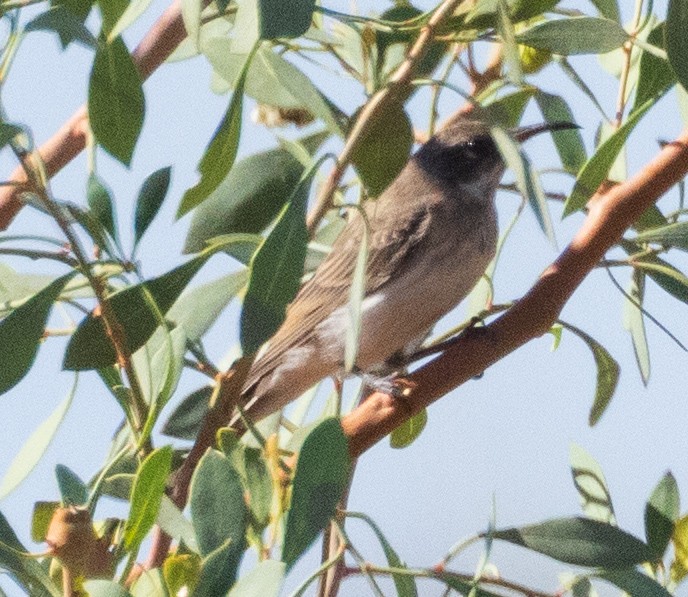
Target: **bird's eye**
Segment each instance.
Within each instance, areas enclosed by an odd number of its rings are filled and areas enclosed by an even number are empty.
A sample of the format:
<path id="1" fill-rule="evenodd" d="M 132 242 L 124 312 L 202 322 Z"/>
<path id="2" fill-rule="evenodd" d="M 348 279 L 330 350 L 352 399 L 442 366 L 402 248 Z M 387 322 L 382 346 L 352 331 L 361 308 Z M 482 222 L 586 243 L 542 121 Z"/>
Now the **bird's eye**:
<path id="1" fill-rule="evenodd" d="M 484 155 L 486 147 L 485 148 L 485 143 L 480 140 L 473 139 L 469 141 L 464 144 L 462 152 L 466 160 L 473 161 L 477 161 Z"/>

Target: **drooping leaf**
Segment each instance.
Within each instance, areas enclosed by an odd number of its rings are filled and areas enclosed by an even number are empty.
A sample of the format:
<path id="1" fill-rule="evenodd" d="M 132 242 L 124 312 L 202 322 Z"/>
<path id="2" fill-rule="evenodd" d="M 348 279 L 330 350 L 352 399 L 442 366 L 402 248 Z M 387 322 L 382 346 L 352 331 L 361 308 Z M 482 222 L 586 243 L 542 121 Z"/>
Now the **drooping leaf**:
<path id="1" fill-rule="evenodd" d="M 571 173 L 577 173 L 587 160 L 587 155 L 580 131 L 578 129 L 560 130 L 552 137 L 564 168 Z M 562 122 L 574 122 L 574 117 L 568 105 L 562 97 L 540 91 L 535 96 L 539 107 L 547 123 Z"/>
<path id="2" fill-rule="evenodd" d="M 589 424 L 592 426 L 596 424 L 604 413 L 612 398 L 618 382 L 619 374 L 619 368 L 618 364 L 604 347 L 589 335 L 578 328 L 562 321 L 558 322 L 568 330 L 574 333 L 586 343 L 592 352 L 594 357 L 597 368 L 597 376 L 595 396 L 589 417 Z"/>
<path id="3" fill-rule="evenodd" d="M 645 531 L 647 543 L 655 555 L 656 560 L 662 559 L 673 534 L 676 521 L 679 519 L 680 501 L 678 488 L 675 477 L 668 471 L 658 483 L 647 502 L 645 508 Z"/>
<path id="4" fill-rule="evenodd" d="M 680 271 L 667 262 L 657 257 L 648 256 L 634 262 L 634 267 L 638 268 L 645 272 L 648 276 L 664 290 L 675 298 L 688 305 L 688 278 Z"/>
<path id="5" fill-rule="evenodd" d="M 123 539 L 125 548 L 131 553 L 136 553 L 140 545 L 156 521 L 160 508 L 161 501 L 170 471 L 172 460 L 172 449 L 169 445 L 150 453 L 142 463 L 136 475 L 131 496 L 131 506 L 128 519 L 125 525 Z"/>
<path id="6" fill-rule="evenodd" d="M 348 450 L 348 443 L 338 419 L 332 418 L 321 422 L 306 438 L 298 458 L 293 484 L 291 506 L 287 519 L 282 557 L 289 570 L 307 548 L 312 544 L 334 514 L 336 507 L 348 482 L 350 469 L 350 458 Z"/>
<path id="7" fill-rule="evenodd" d="M 629 331 L 632 340 L 636 362 L 644 385 L 648 383 L 650 375 L 650 353 L 645 330 L 644 315 L 642 311 L 645 283 L 645 276 L 642 270 L 634 269 L 627 293 L 632 300 L 627 299 L 624 301 L 623 320 L 624 327 Z"/>
<path id="8" fill-rule="evenodd" d="M 243 554 L 243 546 L 238 546 L 230 538 L 219 547 L 203 558 L 197 585 L 193 593 L 194 597 L 225 597 L 230 587 L 234 585 L 238 568 Z"/>
<path id="9" fill-rule="evenodd" d="M 528 20 L 550 10 L 556 6 L 559 0 L 507 0 L 508 16 L 513 24 Z M 472 4 L 467 4 L 466 7 L 469 11 L 464 23 L 464 28 L 469 28 L 482 29 L 496 26 L 498 0 L 483 0 L 480 2 L 476 2 L 474 8 Z"/>
<path id="10" fill-rule="evenodd" d="M 369 194 L 373 197 L 379 196 L 397 176 L 407 162 L 413 143 L 413 132 L 411 123 L 401 103 L 393 102 L 370 123 L 364 132 L 360 142 L 352 153 L 351 160 Z"/>
<path id="11" fill-rule="evenodd" d="M 26 441 L 7 469 L 0 483 L 0 500 L 12 492 L 33 470 L 50 445 L 70 406 L 78 384 L 76 379 L 68 395 L 47 418 L 40 424 Z"/>
<path id="12" fill-rule="evenodd" d="M 286 570 L 286 565 L 282 562 L 271 560 L 264 560 L 242 577 L 238 581 L 229 593 L 227 597 L 278 597 L 282 586 Z"/>
<path id="13" fill-rule="evenodd" d="M 186 397 L 173 412 L 165 423 L 161 431 L 166 435 L 181 439 L 194 440 L 197 434 L 204 416 L 207 411 L 209 400 L 214 389 L 210 386 L 205 386 L 193 392 Z"/>
<path id="14" fill-rule="evenodd" d="M 144 182 L 139 192 L 136 207 L 134 226 L 134 246 L 136 246 L 157 214 L 163 202 L 168 190 L 170 181 L 171 167 L 166 167 L 153 172 Z"/>
<path id="15" fill-rule="evenodd" d="M 597 190 L 608 175 L 609 171 L 634 128 L 644 115 L 655 102 L 656 98 L 647 101 L 630 115 L 624 124 L 602 144 L 580 170 L 574 188 L 564 206 L 564 217 L 583 208 L 589 199 Z"/>
<path id="16" fill-rule="evenodd" d="M 246 76 L 253 54 L 249 54 L 241 69 L 229 106 L 220 124 L 214 134 L 198 167 L 201 177 L 198 183 L 184 194 L 176 217 L 180 217 L 203 202 L 218 186 L 230 171 L 236 158 L 241 130 L 244 87 Z"/>
<path id="17" fill-rule="evenodd" d="M 90 48 L 96 49 L 98 45 L 97 40 L 86 27 L 82 19 L 64 6 L 60 5 L 51 8 L 37 16 L 28 23 L 24 29 L 25 32 L 38 31 L 53 31 L 58 34 L 63 49 L 73 41 L 77 41 Z"/>
<path id="18" fill-rule="evenodd" d="M 287 305 L 293 300 L 299 288 L 307 250 L 308 234 L 306 223 L 306 201 L 308 193 L 303 191 L 303 187 L 308 188 L 317 168 L 317 162 L 302 178 L 272 231 L 253 257 L 251 264 L 251 273 L 242 309 L 240 337 L 242 349 L 245 355 L 255 354 L 262 344 L 272 336 L 284 320 Z"/>
<path id="19" fill-rule="evenodd" d="M 88 109 L 90 124 L 96 139 L 101 146 L 126 166 L 130 164 L 134 149 L 142 128 L 145 110 L 145 101 L 140 76 L 122 39 L 118 37 L 109 43 L 102 43 L 98 45 L 90 77 L 88 100 Z"/>
<path id="20" fill-rule="evenodd" d="M 209 257 L 201 255 L 159 277 L 127 288 L 114 294 L 108 299 L 110 308 L 123 332 L 126 348 L 131 354 L 144 345 L 161 322 L 156 311 L 150 303 L 151 298 L 162 316 L 167 312 L 192 278 Z M 117 354 L 109 338 L 101 315 L 92 313 L 81 322 L 67 346 L 63 367 L 70 370 L 98 369 L 117 363 Z"/>
<path id="21" fill-rule="evenodd" d="M 635 242 L 646 243 L 655 243 L 688 251 L 688 221 L 682 221 L 662 226 L 653 228 L 640 232 L 634 240 Z"/>
<path id="22" fill-rule="evenodd" d="M 637 538 L 614 526 L 592 519 L 574 517 L 549 520 L 541 523 L 523 527 L 495 530 L 492 534 L 493 538 L 511 542 L 568 564 L 609 569 L 630 567 L 653 559 L 653 554 L 649 546 Z"/>
<path id="23" fill-rule="evenodd" d="M 96 3 L 102 15 L 102 33 L 105 35 L 109 35 L 126 11 L 130 3 L 129 0 L 101 0 Z M 75 3 L 80 0 L 70 0 Z"/>
<path id="24" fill-rule="evenodd" d="M 390 436 L 390 445 L 392 448 L 399 449 L 407 447 L 413 443 L 421 434 L 427 423 L 427 410 L 423 409 L 419 413 L 408 419 L 401 425 L 393 430 Z"/>
<path id="25" fill-rule="evenodd" d="M 103 183 L 95 173 L 91 173 L 88 180 L 87 187 L 87 199 L 90 211 L 94 218 L 99 224 L 113 239 L 117 239 L 117 234 L 115 222 L 115 214 L 113 202 L 110 193 Z"/>
<path id="26" fill-rule="evenodd" d="M 70 469 L 64 465 L 58 464 L 55 469 L 55 472 L 60 492 L 63 505 L 68 505 L 83 506 L 88 500 L 88 490 L 86 484 Z"/>
<path id="27" fill-rule="evenodd" d="M 521 120 L 526 107 L 530 99 L 532 98 L 536 91 L 533 87 L 525 87 L 510 94 L 505 95 L 485 105 L 481 113 L 484 114 L 485 120 L 497 126 L 508 128 L 516 127 Z"/>
<path id="28" fill-rule="evenodd" d="M 0 322 L 0 393 L 3 393 L 15 386 L 27 373 L 34 361 L 39 347 L 50 311 L 54 303 L 67 283 L 74 276 L 73 271 L 55 280 L 16 309 Z"/>
<path id="29" fill-rule="evenodd" d="M 666 21 L 666 47 L 669 63 L 673 69 L 679 82 L 684 88 L 688 90 L 688 40 L 685 35 L 685 32 L 688 27 L 688 3 L 684 0 L 669 0 Z"/>
<path id="30" fill-rule="evenodd" d="M 517 35 L 516 40 L 520 44 L 548 51 L 554 54 L 566 55 L 583 54 L 599 54 L 611 51 L 623 45 L 628 39 L 628 35 L 618 23 L 608 19 L 593 17 L 577 17 L 563 19 L 549 20 L 539 23 Z"/>
<path id="31" fill-rule="evenodd" d="M 630 596 L 655 597 L 670 597 L 673 595 L 668 590 L 651 577 L 633 568 L 622 570 L 607 570 L 596 573 L 594 576 L 605 580 L 613 584 Z"/>
<path id="32" fill-rule="evenodd" d="M 640 59 L 638 79 L 636 94 L 632 111 L 636 109 L 649 99 L 661 93 L 676 82 L 676 75 L 667 61 L 647 51 L 643 51 Z M 665 23 L 659 23 L 648 35 L 647 42 L 660 48 L 664 48 L 665 32 Z"/>
<path id="33" fill-rule="evenodd" d="M 582 508 L 587 517 L 609 524 L 615 525 L 616 521 L 611 497 L 603 471 L 597 461 L 586 451 L 575 443 L 570 446 L 570 463 L 574 484 L 579 495 Z"/>

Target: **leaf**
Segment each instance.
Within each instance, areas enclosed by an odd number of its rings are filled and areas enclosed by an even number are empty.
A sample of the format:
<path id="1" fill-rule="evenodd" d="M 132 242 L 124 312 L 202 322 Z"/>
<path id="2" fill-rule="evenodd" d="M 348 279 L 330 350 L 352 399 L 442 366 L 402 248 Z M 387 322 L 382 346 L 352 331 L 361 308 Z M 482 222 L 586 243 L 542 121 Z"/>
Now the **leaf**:
<path id="1" fill-rule="evenodd" d="M 160 508 L 161 500 L 165 490 L 172 462 L 172 449 L 169 445 L 155 450 L 148 455 L 142 463 L 136 475 L 130 500 L 131 506 L 128 519 L 125 525 L 123 539 L 125 548 L 132 554 L 137 553 L 140 545 L 156 521 Z"/>
<path id="2" fill-rule="evenodd" d="M 599 146 L 594 154 L 580 170 L 574 187 L 564 206 L 563 218 L 576 211 L 582 209 L 590 198 L 597 190 L 608 175 L 609 171 L 634 128 L 647 111 L 654 105 L 658 98 L 654 98 L 647 101 L 631 113 L 624 124 L 620 127 Z"/>
<path id="3" fill-rule="evenodd" d="M 507 0 L 506 3 L 508 10 L 509 17 L 512 23 L 518 23 L 540 15 L 552 9 L 558 4 L 558 0 Z M 478 2 L 468 15 L 465 22 L 465 27 L 477 29 L 483 29 L 496 26 L 498 0 L 483 0 Z"/>
<path id="4" fill-rule="evenodd" d="M 73 277 L 74 271 L 55 280 L 16 309 L 0 322 L 0 393 L 4 393 L 16 385 L 28 372 L 35 359 L 38 349 L 50 311 L 54 303 L 67 283 Z"/>
<path id="5" fill-rule="evenodd" d="M 592 427 L 597 423 L 605 411 L 610 402 L 616 388 L 618 381 L 620 368 L 617 363 L 603 346 L 586 333 L 572 325 L 562 321 L 558 321 L 563 327 L 574 333 L 586 343 L 592 352 L 594 357 L 597 368 L 597 374 L 595 398 L 589 416 L 589 423 Z"/>
<path id="6" fill-rule="evenodd" d="M 24 132 L 24 129 L 18 125 L 0 122 L 0 149 L 4 148 L 7 145 L 18 135 Z"/>
<path id="7" fill-rule="evenodd" d="M 87 199 L 89 208 L 92 215 L 102 228 L 107 231 L 111 238 L 117 239 L 117 234 L 115 224 L 115 219 L 113 202 L 110 193 L 99 178 L 95 173 L 90 173 L 87 185 Z"/>
<path id="8" fill-rule="evenodd" d="M 258 526 L 263 527 L 268 526 L 273 497 L 273 481 L 266 461 L 260 449 L 243 446 L 242 452 L 243 456 L 243 478 L 247 493 L 247 499 L 254 519 Z"/>
<path id="9" fill-rule="evenodd" d="M 644 316 L 642 310 L 645 282 L 645 274 L 640 270 L 634 269 L 627 293 L 633 300 L 625 299 L 623 313 L 623 327 L 630 332 L 633 345 L 636 362 L 644 385 L 647 386 L 650 375 L 650 356 L 645 329 Z"/>
<path id="10" fill-rule="evenodd" d="M 398 427 L 393 430 L 390 436 L 390 444 L 392 448 L 399 449 L 410 446 L 420 435 L 426 426 L 428 417 L 426 408 L 417 413 Z"/>
<path id="11" fill-rule="evenodd" d="M 64 465 L 58 464 L 55 469 L 55 473 L 60 491 L 62 504 L 66 506 L 70 505 L 81 506 L 86 504 L 88 500 L 88 490 L 84 482 L 70 469 Z"/>
<path id="12" fill-rule="evenodd" d="M 98 48 L 98 42 L 84 24 L 83 19 L 80 18 L 71 11 L 62 5 L 53 6 L 53 7 L 38 15 L 27 24 L 23 30 L 27 33 L 33 31 L 53 31 L 58 34 L 63 49 L 73 41 L 77 41 L 81 43 L 85 46 L 94 49 Z"/>
<path id="13" fill-rule="evenodd" d="M 377 197 L 389 186 L 401 171 L 408 160 L 413 143 L 413 133 L 412 126 L 401 102 L 392 102 L 366 126 L 359 143 L 355 147 L 351 155 L 351 160 L 366 189 L 370 196 Z"/>
<path id="14" fill-rule="evenodd" d="M 185 253 L 201 251 L 211 238 L 221 235 L 235 233 L 259 233 L 275 219 L 296 189 L 303 194 L 308 192 L 308 188 L 298 184 L 306 168 L 289 152 L 283 148 L 277 148 L 250 156 L 238 162 L 225 179 L 218 187 L 194 212 L 184 249 Z M 302 140 L 307 147 L 315 136 Z M 323 135 L 319 135 L 318 143 L 323 140 Z"/>
<path id="15" fill-rule="evenodd" d="M 110 33 L 126 11 L 127 7 L 129 4 L 129 0 L 101 0 L 97 2 L 102 16 L 102 33 L 106 35 Z M 79 2 L 79 0 L 70 0 L 73 2 Z"/>
<path id="16" fill-rule="evenodd" d="M 161 568 L 145 569 L 143 572 L 130 587 L 132 597 L 163 597 L 167 596 L 163 575 Z"/>
<path id="17" fill-rule="evenodd" d="M 676 81 L 675 73 L 667 61 L 654 55 L 647 51 L 643 51 L 640 58 L 638 80 L 636 94 L 632 111 L 634 111 L 646 101 L 673 86 Z M 658 47 L 664 47 L 665 33 L 665 23 L 660 23 L 648 34 L 647 42 Z"/>
<path id="18" fill-rule="evenodd" d="M 654 554 L 657 561 L 662 559 L 674 532 L 675 524 L 679 517 L 680 507 L 680 501 L 678 488 L 675 477 L 668 471 L 658 483 L 647 502 L 645 508 L 645 531 L 647 543 Z"/>
<path id="19" fill-rule="evenodd" d="M 577 173 L 586 162 L 587 156 L 580 131 L 575 129 L 557 131 L 552 137 L 563 166 L 568 172 Z M 573 122 L 574 118 L 569 106 L 561 96 L 538 91 L 535 96 L 538 105 L 547 123 L 562 122 Z"/>
<path id="20" fill-rule="evenodd" d="M 132 597 L 130 593 L 123 587 L 114 581 L 104 580 L 86 580 L 84 583 L 84 588 L 88 593 L 89 597 Z"/>
<path id="21" fill-rule="evenodd" d="M 600 466 L 594 458 L 580 446 L 573 443 L 570 447 L 570 456 L 571 470 L 575 487 L 578 493 L 583 511 L 587 517 L 609 524 L 615 525 L 616 521 L 611 497 L 604 474 Z"/>
<path id="22" fill-rule="evenodd" d="M 205 556 L 195 596 L 224 596 L 234 582 L 241 557 L 246 546 L 247 511 L 243 496 L 243 489 L 239 475 L 227 457 L 214 450 L 208 450 L 199 463 L 191 482 L 190 497 L 191 516 L 201 554 Z"/>
<path id="23" fill-rule="evenodd" d="M 308 187 L 317 169 L 317 162 L 302 178 L 272 231 L 255 254 L 251 263 L 251 273 L 242 308 L 240 334 L 242 350 L 245 356 L 255 354 L 262 344 L 272 336 L 284 320 L 287 305 L 292 301 L 299 289 L 307 250 L 308 232 L 306 225 L 306 202 L 308 194 L 302 190 Z"/>
<path id="24" fill-rule="evenodd" d="M 674 223 L 645 230 L 640 233 L 632 240 L 637 243 L 654 243 L 666 246 L 672 248 L 677 248 L 688 252 L 688 220 Z"/>
<path id="25" fill-rule="evenodd" d="M 516 41 L 520 44 L 548 51 L 554 54 L 564 55 L 587 54 L 599 54 L 609 52 L 622 46 L 628 39 L 628 35 L 622 27 L 616 22 L 608 19 L 593 17 L 576 17 L 544 21 L 516 35 Z"/>
<path id="26" fill-rule="evenodd" d="M 681 272 L 670 264 L 656 257 L 644 257 L 642 261 L 634 261 L 634 267 L 639 268 L 643 271 L 656 283 L 665 291 L 684 303 L 688 304 L 688 278 Z"/>
<path id="27" fill-rule="evenodd" d="M 171 500 L 168 496 L 163 494 L 157 516 L 156 522 L 165 533 L 175 540 L 182 542 L 186 548 L 196 553 L 199 551 L 193 527 L 190 521 L 186 519 L 183 514 Z"/>
<path id="28" fill-rule="evenodd" d="M 684 515 L 675 523 L 672 539 L 674 546 L 675 558 L 671 565 L 671 580 L 677 583 L 681 582 L 688 574 L 688 515 Z"/>
<path id="29" fill-rule="evenodd" d="M 522 546 L 562 562 L 578 566 L 608 568 L 623 568 L 653 560 L 652 550 L 645 543 L 615 526 L 586 518 L 573 517 L 549 520 L 541 523 L 523 527 L 495 531 L 491 534 L 495 538 Z"/>
<path id="30" fill-rule="evenodd" d="M 516 184 L 521 194 L 528 199 L 530 205 L 534 212 L 540 226 L 550 242 L 555 243 L 554 232 L 552 225 L 546 198 L 543 191 L 536 173 L 527 157 L 513 139 L 503 130 L 497 127 L 491 127 L 491 134 L 506 164 L 513 172 L 516 178 Z"/>
<path id="31" fill-rule="evenodd" d="M 244 86 L 248 70 L 253 54 L 249 54 L 244 63 L 234 87 L 233 95 L 227 110 L 220 124 L 214 134 L 198 167 L 201 178 L 199 182 L 185 193 L 180 204 L 177 214 L 179 218 L 203 202 L 218 186 L 230 171 L 236 158 L 241 130 Z"/>
<path id="32" fill-rule="evenodd" d="M 352 372 L 355 366 L 360 344 L 361 321 L 362 315 L 362 305 L 365 294 L 367 261 L 368 257 L 368 247 L 369 239 L 368 228 L 365 224 L 351 281 L 348 305 L 348 324 L 345 331 L 345 353 L 344 366 L 347 373 Z"/>
<path id="33" fill-rule="evenodd" d="M 688 89 L 688 39 L 686 39 L 685 32 L 688 28 L 688 2 L 685 0 L 669 0 L 666 21 L 666 47 L 668 60 L 676 75 L 679 82 L 684 89 Z"/>
<path id="34" fill-rule="evenodd" d="M 323 530 L 334 513 L 345 488 L 348 484 L 351 463 L 348 448 L 348 443 L 338 419 L 332 418 L 323 421 L 307 436 L 299 455 L 293 481 L 291 505 L 287 518 L 282 555 L 282 561 L 286 563 L 288 571 Z"/>
<path id="35" fill-rule="evenodd" d="M 154 301 L 160 313 L 164 315 L 207 259 L 208 255 L 201 255 L 161 276 L 127 288 L 112 295 L 108 300 L 110 308 L 122 330 L 127 351 L 131 354 L 144 345 L 161 322 L 155 310 L 149 301 Z M 102 317 L 91 312 L 79 325 L 68 344 L 63 365 L 65 369 L 73 370 L 98 369 L 117 363 L 117 355 L 106 330 Z"/>
<path id="36" fill-rule="evenodd" d="M 671 597 L 672 593 L 649 576 L 633 568 L 625 570 L 608 570 L 597 572 L 594 576 L 598 578 L 603 579 L 615 585 L 630 596 L 647 597 Z"/>
<path id="37" fill-rule="evenodd" d="M 258 15 L 259 33 L 260 39 L 297 38 L 304 34 L 310 27 L 316 0 L 256 0 Z"/>
<path id="38" fill-rule="evenodd" d="M 134 149 L 142 128 L 145 110 L 145 103 L 140 76 L 124 43 L 121 38 L 117 38 L 110 43 L 101 43 L 97 48 L 89 82 L 88 109 L 90 124 L 97 142 L 107 151 L 126 166 L 130 164 Z"/>
<path id="39" fill-rule="evenodd" d="M 479 587 L 475 581 L 470 581 L 464 580 L 464 578 L 450 572 L 434 571 L 432 577 L 442 582 L 460 594 L 469 597 L 502 597 L 502 596 Z"/>
<path id="40" fill-rule="evenodd" d="M 210 386 L 206 386 L 193 392 L 185 398 L 173 412 L 165 423 L 162 429 L 162 433 L 169 436 L 181 439 L 194 440 L 197 434 L 204 416 L 207 411 L 210 398 L 214 389 Z"/>
<path id="41" fill-rule="evenodd" d="M 514 26 L 509 17 L 509 10 L 505 0 L 499 0 L 497 3 L 497 30 L 501 39 L 501 44 L 507 80 L 516 86 L 521 86 L 523 83 L 523 72 L 521 66 L 521 61 L 515 37 L 515 31 Z"/>
<path id="42" fill-rule="evenodd" d="M 47 418 L 40 424 L 26 441 L 7 469 L 0 485 L 0 500 L 11 493 L 31 473 L 50 445 L 66 414 L 69 409 L 77 387 L 77 378 L 75 378 L 74 383 L 68 395 Z"/>
<path id="43" fill-rule="evenodd" d="M 484 115 L 485 120 L 495 125 L 505 128 L 509 128 L 516 127 L 521 120 L 526 107 L 529 101 L 535 93 L 536 89 L 532 87 L 525 87 L 513 93 L 502 96 L 486 105 L 481 113 Z"/>
<path id="44" fill-rule="evenodd" d="M 122 13 L 116 23 L 109 32 L 108 37 L 109 43 L 117 37 L 143 14 L 151 4 L 152 0 L 132 0 L 127 3 L 126 9 Z"/>
<path id="45" fill-rule="evenodd" d="M 286 565 L 282 562 L 271 560 L 265 560 L 260 562 L 251 570 L 246 575 L 239 579 L 228 595 L 228 597 L 278 597 L 283 583 L 286 570 Z"/>
<path id="46" fill-rule="evenodd" d="M 602 16 L 608 19 L 620 22 L 620 16 L 619 9 L 617 4 L 617 0 L 592 0 L 592 2 L 596 7 Z"/>
<path id="47" fill-rule="evenodd" d="M 201 568 L 201 559 L 195 554 L 175 554 L 167 557 L 164 562 L 163 567 L 163 573 L 168 593 L 173 596 L 184 595 L 184 591 L 188 594 L 193 594 Z"/>
<path id="48" fill-rule="evenodd" d="M 163 202 L 169 188 L 171 169 L 169 166 L 160 169 L 149 175 L 143 184 L 139 192 L 136 207 L 134 226 L 134 247 L 136 247 L 151 223 L 157 214 Z"/>
<path id="49" fill-rule="evenodd" d="M 31 524 L 31 540 L 37 543 L 44 542 L 46 537 L 49 526 L 55 512 L 60 506 L 60 502 L 49 502 L 39 501 L 34 504 L 33 514 Z"/>

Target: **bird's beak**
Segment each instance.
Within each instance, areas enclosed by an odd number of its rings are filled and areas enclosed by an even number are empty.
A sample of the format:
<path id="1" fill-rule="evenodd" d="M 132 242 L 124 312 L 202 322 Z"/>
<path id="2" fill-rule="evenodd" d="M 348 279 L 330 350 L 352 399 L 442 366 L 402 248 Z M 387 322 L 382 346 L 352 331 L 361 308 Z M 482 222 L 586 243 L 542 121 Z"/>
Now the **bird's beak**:
<path id="1" fill-rule="evenodd" d="M 555 131 L 572 129 L 576 129 L 580 128 L 578 124 L 562 121 L 545 123 L 520 127 L 512 130 L 513 137 L 520 143 L 524 142 L 532 137 L 544 132 L 550 131 Z"/>

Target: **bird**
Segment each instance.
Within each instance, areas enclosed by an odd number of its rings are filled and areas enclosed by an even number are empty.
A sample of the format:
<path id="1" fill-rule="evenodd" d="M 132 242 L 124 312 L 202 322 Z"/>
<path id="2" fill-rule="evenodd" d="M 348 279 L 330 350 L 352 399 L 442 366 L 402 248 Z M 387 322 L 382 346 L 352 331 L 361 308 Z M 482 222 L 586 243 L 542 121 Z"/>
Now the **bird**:
<path id="1" fill-rule="evenodd" d="M 498 233 L 495 194 L 505 170 L 504 161 L 490 131 L 492 126 L 485 118 L 470 115 L 457 118 L 421 145 L 389 187 L 376 199 L 364 202 L 364 216 L 355 209 L 326 258 L 303 284 L 287 310 L 285 320 L 251 368 L 241 393 L 242 415 L 255 422 L 281 409 L 327 376 L 341 376 L 344 372 L 346 326 L 350 325 L 349 302 L 353 274 L 367 225 L 368 250 L 355 369 L 381 380 L 419 347 L 436 322 L 461 302 L 481 278 L 496 252 Z M 577 127 L 573 123 L 557 122 L 522 127 L 509 131 L 517 143 L 543 132 Z M 240 414 L 229 425 L 241 425 Z"/>

